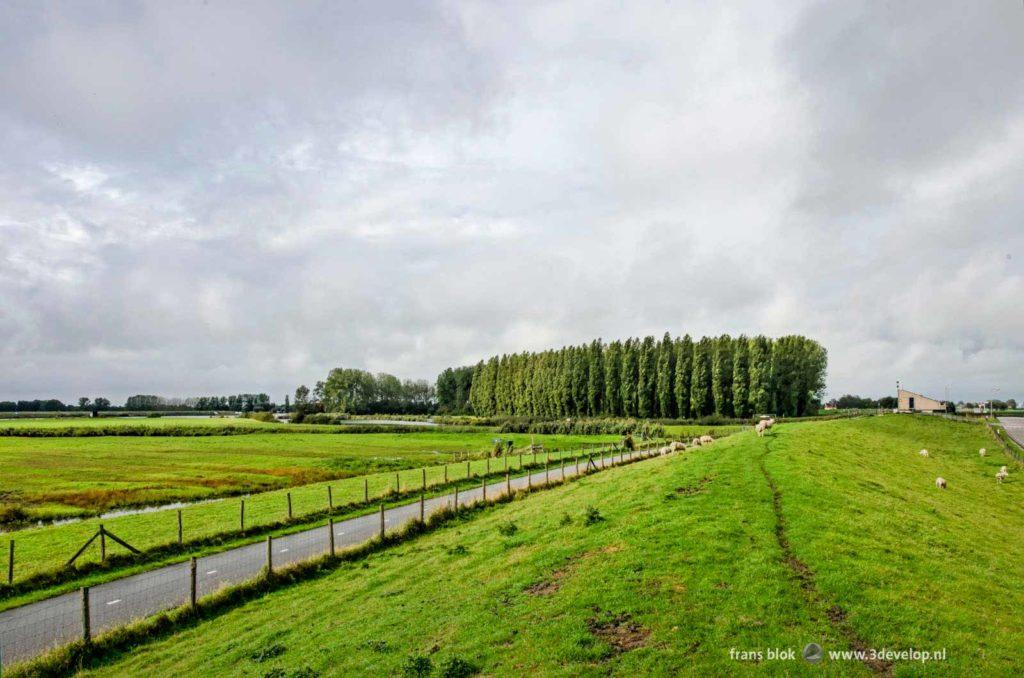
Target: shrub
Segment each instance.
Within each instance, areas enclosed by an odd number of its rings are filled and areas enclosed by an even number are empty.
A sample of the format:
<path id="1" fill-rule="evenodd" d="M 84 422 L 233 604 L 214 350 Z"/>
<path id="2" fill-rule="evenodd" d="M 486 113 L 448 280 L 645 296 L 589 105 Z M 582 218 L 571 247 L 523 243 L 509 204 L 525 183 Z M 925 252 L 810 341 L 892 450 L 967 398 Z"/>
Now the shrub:
<path id="1" fill-rule="evenodd" d="M 601 522 L 605 520 L 601 513 L 596 507 L 591 506 L 586 509 L 586 512 L 584 518 L 584 524 L 588 526 Z"/>
<path id="2" fill-rule="evenodd" d="M 509 537 L 514 535 L 518 530 L 518 526 L 512 521 L 506 521 L 499 524 L 498 529 L 499 533 L 503 536 Z"/>
<path id="3" fill-rule="evenodd" d="M 443 678 L 468 678 L 480 672 L 480 668 L 468 661 L 456 656 L 451 656 L 442 660 L 438 667 L 438 674 Z"/>
<path id="4" fill-rule="evenodd" d="M 622 444 L 625 449 L 629 451 L 635 451 L 636 445 L 631 433 L 627 433 L 623 438 Z"/>
<path id="5" fill-rule="evenodd" d="M 275 423 L 276 419 L 272 412 L 251 412 L 246 414 L 246 417 L 253 420 L 268 423 Z"/>
<path id="6" fill-rule="evenodd" d="M 433 669 L 432 661 L 427 655 L 410 655 L 403 664 L 402 671 L 403 675 L 412 678 L 425 676 L 429 676 Z"/>

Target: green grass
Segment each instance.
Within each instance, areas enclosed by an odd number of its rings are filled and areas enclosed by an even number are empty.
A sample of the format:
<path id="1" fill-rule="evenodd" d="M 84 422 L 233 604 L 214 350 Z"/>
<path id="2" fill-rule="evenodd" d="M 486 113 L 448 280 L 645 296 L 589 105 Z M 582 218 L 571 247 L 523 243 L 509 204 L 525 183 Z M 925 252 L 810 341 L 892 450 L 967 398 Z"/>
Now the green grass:
<path id="1" fill-rule="evenodd" d="M 247 418 L 221 417 L 158 417 L 154 418 L 144 417 L 55 417 L 45 418 L 0 419 L 0 429 L 9 428 L 63 428 L 131 426 L 167 427 L 184 425 L 210 427 L 264 427 L 287 426 L 287 424 L 266 423 Z"/>
<path id="2" fill-rule="evenodd" d="M 756 664 L 731 660 L 729 649 L 800 648 L 813 639 L 830 651 L 849 647 L 947 649 L 947 661 L 931 664 L 896 662 L 895 675 L 1012 675 L 1020 671 L 1024 616 L 1024 484 L 1019 466 L 1005 485 L 995 485 L 994 470 L 1010 461 L 993 452 L 992 438 L 979 426 L 923 417 L 889 416 L 842 421 L 784 424 L 763 439 L 747 433 L 681 454 L 616 469 L 502 506 L 303 583 L 276 591 L 217 617 L 134 648 L 91 672 L 97 675 L 289 675 L 306 667 L 325 675 L 397 675 L 412 657 L 428 657 L 434 666 L 451 657 L 463 658 L 488 675 L 755 675 L 867 675 L 865 664 L 826 659 L 822 665 L 766 660 Z M 938 474 L 950 481 L 946 492 L 933 486 Z M 988 447 L 989 457 L 978 458 L 978 447 Z M 931 458 L 917 455 L 926 446 Z"/>
<path id="3" fill-rule="evenodd" d="M 495 434 L 487 431 L 467 432 L 421 432 L 330 435 L 301 433 L 215 437 L 156 437 L 0 438 L 0 525 L 5 510 L 21 509 L 33 519 L 95 514 L 112 508 L 198 500 L 278 489 L 385 470 L 405 469 L 451 461 L 457 453 L 479 453 L 492 449 Z M 564 449 L 586 443 L 617 440 L 618 436 L 551 436 L 501 435 L 502 439 L 512 439 L 517 448 L 529 445 L 531 438 L 550 448 Z"/>
<path id="4" fill-rule="evenodd" d="M 688 425 L 664 425 L 665 436 L 675 439 L 686 441 L 695 437 L 699 437 L 703 435 L 711 435 L 715 437 L 722 437 L 743 431 L 752 429 L 752 426 L 738 425 L 707 425 L 692 424 Z"/>
<path id="5" fill-rule="evenodd" d="M 302 516 L 323 511 L 328 507 L 327 486 L 331 487 L 334 507 L 361 503 L 367 490 L 370 498 L 385 497 L 398 486 L 404 492 L 422 487 L 425 468 L 428 488 L 467 477 L 467 463 L 471 476 L 504 470 L 519 468 L 520 456 L 515 454 L 510 457 L 472 460 L 350 477 L 245 496 L 245 528 L 250 529 L 277 525 L 287 519 L 287 494 L 291 495 L 293 515 L 298 523 L 276 531 L 296 530 Z M 16 531 L 4 536 L 16 540 L 15 585 L 40 576 L 60 574 L 65 563 L 96 530 L 100 524 L 138 549 L 145 551 L 177 543 L 177 514 L 174 509 L 114 517 L 95 518 Z M 253 540 L 254 536 L 224 535 L 240 529 L 240 498 L 230 498 L 182 507 L 183 538 L 186 543 L 216 538 L 216 543 L 204 544 L 139 564 L 129 562 L 96 571 L 90 570 L 70 579 L 65 572 L 59 585 L 33 586 L 29 593 L 0 599 L 0 609 L 38 598 L 43 593 L 68 589 L 64 582 L 74 585 L 92 584 L 194 555 L 215 551 Z M 551 436 L 544 444 L 558 442 L 566 452 L 552 454 L 552 460 L 575 453 L 579 448 L 579 440 Z M 99 560 L 98 548 L 95 544 L 75 563 L 82 566 L 95 565 Z M 110 545 L 110 554 L 124 552 L 119 546 Z M 522 459 L 528 465 L 532 457 L 527 453 Z M 545 459 L 543 454 L 536 456 L 539 464 Z M 595 438 L 587 438 L 587 444 L 592 444 Z M 431 464 L 438 460 L 429 456 Z"/>

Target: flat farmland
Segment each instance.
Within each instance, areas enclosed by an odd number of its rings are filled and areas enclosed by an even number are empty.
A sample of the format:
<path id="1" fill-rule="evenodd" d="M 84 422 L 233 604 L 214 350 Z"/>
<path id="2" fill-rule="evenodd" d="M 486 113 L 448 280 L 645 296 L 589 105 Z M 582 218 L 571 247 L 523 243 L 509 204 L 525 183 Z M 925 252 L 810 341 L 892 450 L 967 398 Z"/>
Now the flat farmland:
<path id="1" fill-rule="evenodd" d="M 197 500 L 265 491 L 376 472 L 411 468 L 452 461 L 461 453 L 477 454 L 493 448 L 493 438 L 511 439 L 517 448 L 529 445 L 532 439 L 548 448 L 561 449 L 618 440 L 618 436 L 581 436 L 509 434 L 499 435 L 487 430 L 453 432 L 440 430 L 435 432 L 314 434 L 308 433 L 251 434 L 231 436 L 146 436 L 46 437 L 38 438 L 0 437 L 0 525 L 19 521 L 95 514 L 114 508 Z"/>

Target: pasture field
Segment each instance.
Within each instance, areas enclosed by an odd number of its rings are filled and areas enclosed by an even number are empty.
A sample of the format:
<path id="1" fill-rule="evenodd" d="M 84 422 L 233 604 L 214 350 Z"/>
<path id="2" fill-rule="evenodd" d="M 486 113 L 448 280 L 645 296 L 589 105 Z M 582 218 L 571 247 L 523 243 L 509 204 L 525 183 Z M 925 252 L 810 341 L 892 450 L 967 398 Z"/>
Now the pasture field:
<path id="1" fill-rule="evenodd" d="M 458 453 L 483 453 L 493 447 L 493 438 L 512 439 L 516 447 L 528 446 L 532 439 L 548 448 L 560 449 L 620 439 L 616 436 L 549 436 L 506 433 L 500 436 L 486 430 L 475 432 L 438 432 L 318 434 L 296 433 L 231 436 L 123 437 L 114 436 L 37 438 L 0 437 L 0 525 L 23 512 L 31 519 L 92 515 L 112 508 L 198 500 L 278 489 L 387 470 L 405 469 L 452 461 Z"/>
<path id="2" fill-rule="evenodd" d="M 1019 646 L 1024 635 L 1024 523 L 1024 475 L 1017 465 L 1004 485 L 995 484 L 994 471 L 1011 460 L 993 451 L 992 438 L 981 426 L 923 417 L 891 416 L 780 425 L 764 439 L 747 432 L 684 453 L 623 467 L 503 505 L 239 606 L 221 615 L 158 634 L 147 642 L 85 669 L 89 675 L 397 675 L 413 665 L 451 668 L 453 657 L 488 675 L 871 675 L 1015 675 L 1024 665 Z M 942 661 L 866 661 L 829 656 L 828 651 L 883 649 L 945 651 Z M 769 648 L 794 648 L 796 659 L 737 660 L 730 651 L 763 651 Z M 799 654 L 813 640 L 827 651 L 822 664 L 807 664 Z M 946 491 L 934 487 L 939 474 L 950 482 Z M 979 459 L 978 447 L 988 447 L 990 456 Z"/>
<path id="3" fill-rule="evenodd" d="M 217 427 L 235 427 L 239 426 L 252 428 L 285 426 L 285 424 L 266 423 L 243 417 L 172 417 L 64 417 L 42 418 L 18 418 L 0 419 L 0 429 L 57 428 L 74 428 L 87 427 L 91 428 L 121 426 L 136 426 L 143 425 L 153 427 L 188 426 Z"/>

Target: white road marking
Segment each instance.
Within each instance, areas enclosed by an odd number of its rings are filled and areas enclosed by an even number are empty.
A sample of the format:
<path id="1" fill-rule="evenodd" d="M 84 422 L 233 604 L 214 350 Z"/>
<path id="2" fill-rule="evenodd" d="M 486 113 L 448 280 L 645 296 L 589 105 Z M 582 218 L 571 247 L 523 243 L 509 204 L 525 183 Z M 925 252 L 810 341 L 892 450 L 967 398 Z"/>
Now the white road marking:
<path id="1" fill-rule="evenodd" d="M 337 531 L 336 534 L 340 536 L 340 535 L 344 535 L 346 533 L 343 531 Z"/>
<path id="2" fill-rule="evenodd" d="M 283 548 L 282 550 L 281 548 L 279 552 L 282 553 L 288 552 L 290 550 L 287 548 Z"/>
<path id="3" fill-rule="evenodd" d="M 215 569 L 207 572 L 206 571 L 206 575 L 212 575 L 217 573 L 219 571 Z"/>
<path id="4" fill-rule="evenodd" d="M 117 599 L 110 601 L 106 602 L 106 605 L 111 606 L 109 605 L 114 605 L 121 602 L 121 599 Z"/>

